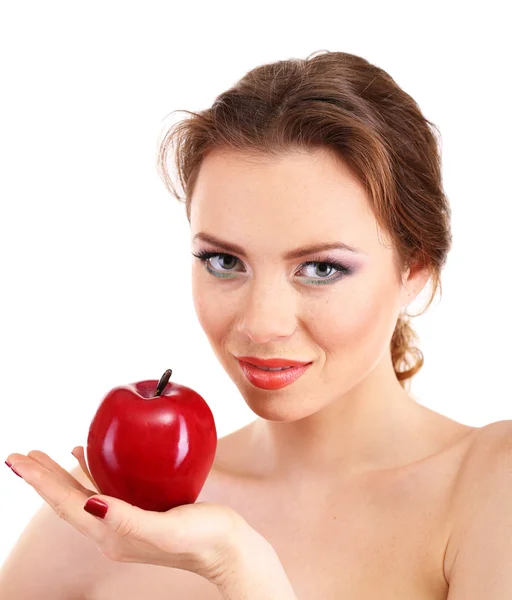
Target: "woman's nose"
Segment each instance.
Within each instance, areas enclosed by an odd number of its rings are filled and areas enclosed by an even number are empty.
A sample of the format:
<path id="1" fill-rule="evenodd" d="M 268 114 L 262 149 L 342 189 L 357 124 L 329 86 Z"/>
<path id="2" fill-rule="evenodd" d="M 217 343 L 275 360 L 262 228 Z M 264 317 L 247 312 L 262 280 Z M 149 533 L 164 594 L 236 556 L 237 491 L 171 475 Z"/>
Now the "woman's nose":
<path id="1" fill-rule="evenodd" d="M 283 291 L 283 287 L 277 285 L 264 288 L 253 287 L 245 304 L 242 308 L 237 327 L 238 331 L 250 337 L 254 342 L 263 343 L 282 338 L 290 337 L 294 333 L 297 323 L 297 303 L 293 298 L 295 291 Z"/>

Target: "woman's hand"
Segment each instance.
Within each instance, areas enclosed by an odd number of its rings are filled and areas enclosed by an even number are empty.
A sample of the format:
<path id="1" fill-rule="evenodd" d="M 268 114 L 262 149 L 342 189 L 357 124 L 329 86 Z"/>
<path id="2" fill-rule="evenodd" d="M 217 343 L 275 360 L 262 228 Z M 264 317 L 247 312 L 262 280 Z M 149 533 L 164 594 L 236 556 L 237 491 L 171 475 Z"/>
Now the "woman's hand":
<path id="1" fill-rule="evenodd" d="M 46 454 L 36 450 L 25 455 L 17 453 L 10 454 L 6 463 L 28 483 L 52 507 L 56 514 L 94 542 L 102 554 L 114 561 L 152 564 L 182 569 L 197 573 L 217 585 L 223 585 L 236 569 L 244 546 L 253 544 L 257 540 L 256 547 L 261 547 L 262 537 L 236 512 L 227 505 L 202 502 L 176 507 L 166 512 L 146 511 L 114 497 L 103 495 L 85 487 Z M 84 507 L 92 499 L 106 503 L 107 509 L 103 518 L 87 513 Z M 78 446 L 73 452 L 86 476 L 94 483 L 85 463 L 83 447 Z"/>

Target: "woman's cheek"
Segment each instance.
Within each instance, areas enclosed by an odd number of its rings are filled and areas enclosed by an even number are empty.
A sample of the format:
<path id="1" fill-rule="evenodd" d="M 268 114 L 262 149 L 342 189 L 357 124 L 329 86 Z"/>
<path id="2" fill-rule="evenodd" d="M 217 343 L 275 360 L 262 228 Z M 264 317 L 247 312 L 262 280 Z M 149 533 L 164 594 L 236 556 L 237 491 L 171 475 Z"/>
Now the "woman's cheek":
<path id="1" fill-rule="evenodd" d="M 395 326 L 393 305 L 391 301 L 392 293 L 387 290 L 386 286 L 376 286 L 374 282 L 368 281 L 364 285 L 358 286 L 348 294 L 330 300 L 321 317 L 316 320 L 316 335 L 318 343 L 322 345 L 327 358 L 327 363 L 341 361 L 348 367 L 351 363 L 355 370 L 369 370 L 375 366 L 389 346 L 389 340 Z"/>
<path id="2" fill-rule="evenodd" d="M 194 307 L 199 323 L 209 338 L 212 327 L 215 327 L 215 315 L 214 313 L 215 299 L 212 295 L 207 293 L 207 287 L 201 279 L 200 275 L 194 275 L 192 279 L 192 294 Z"/>
<path id="3" fill-rule="evenodd" d="M 226 336 L 230 326 L 232 315 L 224 294 L 216 290 L 215 286 L 208 283 L 200 273 L 192 276 L 192 292 L 194 308 L 199 322 L 211 344 L 215 344 L 215 340 L 219 341 Z"/>

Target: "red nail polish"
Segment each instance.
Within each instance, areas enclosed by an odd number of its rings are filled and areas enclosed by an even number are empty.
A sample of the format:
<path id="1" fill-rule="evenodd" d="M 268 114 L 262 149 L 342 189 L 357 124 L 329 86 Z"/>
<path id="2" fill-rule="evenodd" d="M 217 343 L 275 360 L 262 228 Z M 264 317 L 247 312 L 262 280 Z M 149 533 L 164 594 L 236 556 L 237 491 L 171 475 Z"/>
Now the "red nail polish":
<path id="1" fill-rule="evenodd" d="M 5 464 L 9 467 L 10 467 L 13 472 L 19 477 L 22 478 L 22 476 L 15 470 L 14 466 L 7 461 L 5 461 Z"/>
<path id="2" fill-rule="evenodd" d="M 15 472 L 17 476 L 22 478 L 23 479 L 16 469 L 15 470 L 14 465 L 11 465 L 11 470 L 14 474 Z M 7 460 L 5 464 L 9 464 L 7 462 Z"/>
<path id="3" fill-rule="evenodd" d="M 103 501 L 97 498 L 89 498 L 84 506 L 84 510 L 90 514 L 96 517 L 104 519 L 108 509 L 108 505 Z"/>

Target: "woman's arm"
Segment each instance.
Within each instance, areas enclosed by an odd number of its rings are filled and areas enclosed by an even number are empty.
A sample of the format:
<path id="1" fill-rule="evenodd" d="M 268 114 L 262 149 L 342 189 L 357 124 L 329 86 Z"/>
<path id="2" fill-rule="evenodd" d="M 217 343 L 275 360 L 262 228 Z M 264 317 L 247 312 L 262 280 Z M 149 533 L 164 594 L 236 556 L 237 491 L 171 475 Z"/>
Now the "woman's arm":
<path id="1" fill-rule="evenodd" d="M 106 496 L 84 487 L 80 482 L 43 452 L 31 451 L 28 456 L 12 452 L 6 461 L 15 473 L 21 477 L 43 497 L 54 513 L 92 541 L 106 558 L 116 562 L 141 563 L 182 569 L 196 573 L 217 586 L 225 600 L 296 600 L 293 590 L 279 559 L 271 544 L 240 515 L 228 505 L 208 502 L 181 505 L 164 512 L 147 511 L 112 496 Z"/>
<path id="2" fill-rule="evenodd" d="M 253 529 L 248 528 L 238 548 L 237 555 L 229 570 L 223 573 L 216 584 L 224 600 L 297 600 L 295 593 L 276 552 L 267 540 Z"/>

